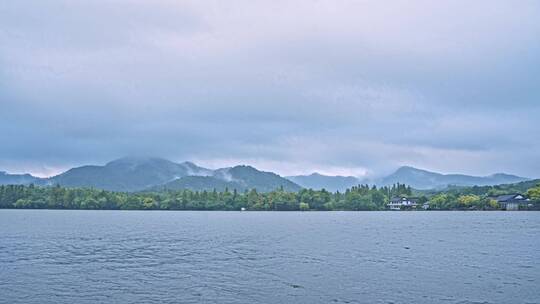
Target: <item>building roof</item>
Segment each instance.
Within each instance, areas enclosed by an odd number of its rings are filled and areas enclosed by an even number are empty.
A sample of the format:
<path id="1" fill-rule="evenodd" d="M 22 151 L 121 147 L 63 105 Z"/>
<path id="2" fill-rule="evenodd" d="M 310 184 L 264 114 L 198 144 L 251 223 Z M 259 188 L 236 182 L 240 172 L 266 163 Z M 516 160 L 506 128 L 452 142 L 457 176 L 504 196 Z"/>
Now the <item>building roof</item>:
<path id="1" fill-rule="evenodd" d="M 495 198 L 499 202 L 511 202 L 515 201 L 517 202 L 524 201 L 526 200 L 524 196 L 520 194 L 510 194 L 506 195 L 501 195 Z M 521 196 L 523 198 L 516 198 L 517 196 Z"/>
<path id="2" fill-rule="evenodd" d="M 391 202 L 396 203 L 407 201 L 409 201 L 413 203 L 417 203 L 419 199 L 417 198 L 397 197 L 393 197 L 395 198 L 392 198 Z"/>

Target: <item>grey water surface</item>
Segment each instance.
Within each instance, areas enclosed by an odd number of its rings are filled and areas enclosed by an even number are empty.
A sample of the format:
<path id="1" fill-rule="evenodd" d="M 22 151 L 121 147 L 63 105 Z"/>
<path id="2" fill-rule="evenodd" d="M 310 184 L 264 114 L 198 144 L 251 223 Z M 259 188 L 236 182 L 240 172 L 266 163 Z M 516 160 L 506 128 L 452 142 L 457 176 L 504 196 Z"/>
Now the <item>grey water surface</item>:
<path id="1" fill-rule="evenodd" d="M 540 212 L 181 212 L 135 211 L 0 210 L 0 303 L 308 303 L 540 303 Z"/>

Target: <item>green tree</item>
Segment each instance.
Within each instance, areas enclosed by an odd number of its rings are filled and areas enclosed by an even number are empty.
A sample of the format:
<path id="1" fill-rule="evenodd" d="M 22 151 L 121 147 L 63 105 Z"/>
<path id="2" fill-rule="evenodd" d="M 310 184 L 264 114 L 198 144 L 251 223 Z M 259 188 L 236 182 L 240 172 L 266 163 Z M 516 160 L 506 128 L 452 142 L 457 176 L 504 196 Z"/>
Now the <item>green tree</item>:
<path id="1" fill-rule="evenodd" d="M 478 205 L 480 202 L 480 197 L 476 195 L 471 194 L 469 195 L 462 195 L 458 197 L 458 199 L 459 207 L 468 208 L 472 206 Z"/>
<path id="2" fill-rule="evenodd" d="M 487 206 L 492 209 L 499 209 L 500 207 L 500 206 L 497 200 L 493 199 L 488 199 L 488 201 Z"/>
<path id="3" fill-rule="evenodd" d="M 540 184 L 539 184 L 534 187 L 527 190 L 527 193 L 526 193 L 530 200 L 536 202 L 540 202 Z"/>
<path id="4" fill-rule="evenodd" d="M 154 209 L 156 206 L 155 200 L 151 197 L 144 197 L 142 201 L 142 207 L 145 209 Z"/>
<path id="5" fill-rule="evenodd" d="M 438 209 L 444 209 L 448 208 L 449 202 L 449 196 L 446 194 L 441 194 L 443 193 L 435 195 L 430 199 L 430 204 L 431 208 Z"/>

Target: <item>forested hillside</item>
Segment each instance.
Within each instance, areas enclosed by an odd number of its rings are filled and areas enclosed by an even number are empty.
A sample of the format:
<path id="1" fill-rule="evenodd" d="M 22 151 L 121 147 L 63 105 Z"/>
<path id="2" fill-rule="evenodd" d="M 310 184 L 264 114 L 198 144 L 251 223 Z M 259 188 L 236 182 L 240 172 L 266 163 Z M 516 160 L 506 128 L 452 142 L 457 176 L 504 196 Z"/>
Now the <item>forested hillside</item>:
<path id="1" fill-rule="evenodd" d="M 389 200 L 397 196 L 417 197 L 420 204 L 429 202 L 430 209 L 443 210 L 490 210 L 500 208 L 492 196 L 510 193 L 522 193 L 527 195 L 536 208 L 540 205 L 540 180 L 528 182 L 511 185 L 459 188 L 437 193 L 418 193 L 408 186 L 401 184 L 378 188 L 374 186 L 363 185 L 355 186 L 343 192 L 332 193 L 322 190 L 303 189 L 297 192 L 289 192 L 282 188 L 264 193 L 253 190 L 239 191 L 226 188 L 222 191 L 169 190 L 165 191 L 131 193 L 127 192 L 115 192 L 86 188 L 66 188 L 59 186 L 45 187 L 30 185 L 10 185 L 0 186 L 0 208 L 71 209 L 113 209 L 184 210 L 239 210 L 243 207 L 247 210 L 384 210 Z"/>

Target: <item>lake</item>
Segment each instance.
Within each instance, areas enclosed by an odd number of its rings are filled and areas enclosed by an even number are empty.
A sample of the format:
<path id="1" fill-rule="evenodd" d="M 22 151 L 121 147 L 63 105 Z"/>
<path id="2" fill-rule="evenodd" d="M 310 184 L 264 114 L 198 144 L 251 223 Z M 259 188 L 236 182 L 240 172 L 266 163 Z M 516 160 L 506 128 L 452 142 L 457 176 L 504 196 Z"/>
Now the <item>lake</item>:
<path id="1" fill-rule="evenodd" d="M 0 210 L 0 303 L 308 303 L 540 303 L 540 212 L 213 212 Z"/>

